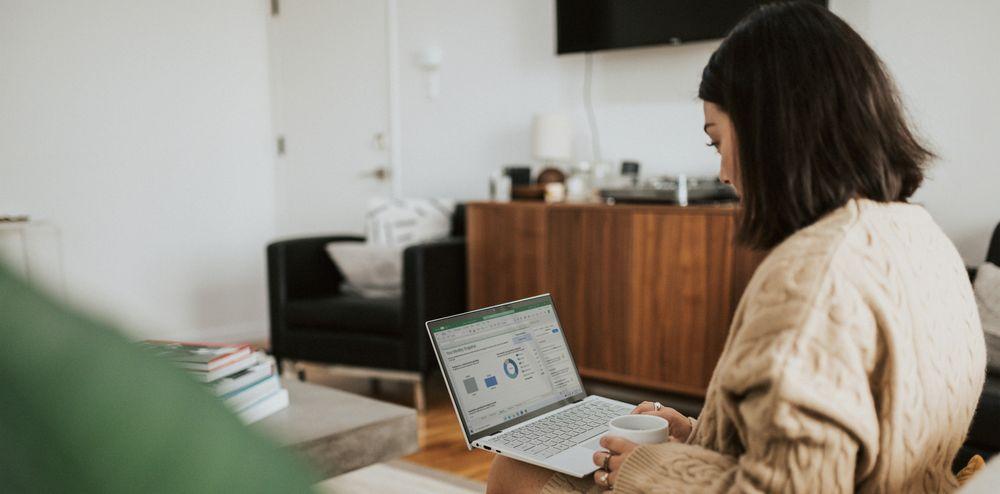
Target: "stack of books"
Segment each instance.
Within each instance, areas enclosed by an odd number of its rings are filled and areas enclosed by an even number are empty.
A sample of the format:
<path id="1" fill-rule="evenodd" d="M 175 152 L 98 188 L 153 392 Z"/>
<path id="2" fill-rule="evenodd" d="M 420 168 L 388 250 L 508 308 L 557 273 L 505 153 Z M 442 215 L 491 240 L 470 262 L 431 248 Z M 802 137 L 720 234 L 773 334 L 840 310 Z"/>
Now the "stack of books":
<path id="1" fill-rule="evenodd" d="M 287 390 L 283 389 L 276 371 L 273 358 L 261 352 L 254 352 L 249 345 L 231 345 L 149 340 L 141 344 L 161 357 L 169 360 L 190 373 L 199 381 L 203 383 L 246 423 L 252 423 L 287 407 L 289 402 Z"/>

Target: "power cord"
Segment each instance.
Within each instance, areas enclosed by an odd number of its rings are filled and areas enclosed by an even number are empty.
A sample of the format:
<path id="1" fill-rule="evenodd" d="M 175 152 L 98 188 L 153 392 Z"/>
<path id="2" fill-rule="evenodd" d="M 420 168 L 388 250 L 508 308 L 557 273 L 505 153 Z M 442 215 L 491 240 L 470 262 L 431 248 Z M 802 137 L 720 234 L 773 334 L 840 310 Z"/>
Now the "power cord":
<path id="1" fill-rule="evenodd" d="M 592 87 L 593 55 L 590 51 L 585 54 L 585 69 L 583 89 L 583 97 L 591 136 L 591 140 L 593 155 L 593 159 L 597 162 L 603 161 L 602 157 L 599 133 L 592 101 Z"/>

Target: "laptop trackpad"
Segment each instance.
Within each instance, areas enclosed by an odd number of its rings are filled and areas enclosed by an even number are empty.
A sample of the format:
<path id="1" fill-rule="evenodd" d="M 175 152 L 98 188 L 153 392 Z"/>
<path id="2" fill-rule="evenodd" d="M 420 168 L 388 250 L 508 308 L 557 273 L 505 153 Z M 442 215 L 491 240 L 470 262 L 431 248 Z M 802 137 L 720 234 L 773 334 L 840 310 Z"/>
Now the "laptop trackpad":
<path id="1" fill-rule="evenodd" d="M 590 450 L 595 451 L 601 448 L 599 443 L 601 437 L 605 434 L 600 434 L 578 445 Z"/>

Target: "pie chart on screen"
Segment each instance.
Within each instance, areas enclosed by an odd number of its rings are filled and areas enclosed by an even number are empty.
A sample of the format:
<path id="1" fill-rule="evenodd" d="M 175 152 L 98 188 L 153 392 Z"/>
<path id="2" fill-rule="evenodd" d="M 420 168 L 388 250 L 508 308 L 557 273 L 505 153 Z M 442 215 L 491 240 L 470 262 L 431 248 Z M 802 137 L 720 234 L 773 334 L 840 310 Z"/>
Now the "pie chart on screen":
<path id="1" fill-rule="evenodd" d="M 508 378 L 513 379 L 517 377 L 519 373 L 519 369 L 516 363 L 513 359 L 509 358 L 503 362 L 503 368 L 504 372 Z"/>

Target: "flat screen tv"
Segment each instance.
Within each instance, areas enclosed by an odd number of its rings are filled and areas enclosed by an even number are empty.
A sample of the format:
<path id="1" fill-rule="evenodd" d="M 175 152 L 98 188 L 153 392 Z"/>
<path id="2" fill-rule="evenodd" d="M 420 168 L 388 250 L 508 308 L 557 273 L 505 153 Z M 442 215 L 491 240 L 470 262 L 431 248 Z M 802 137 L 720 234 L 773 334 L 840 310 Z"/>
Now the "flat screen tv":
<path id="1" fill-rule="evenodd" d="M 759 0 L 556 0 L 557 54 L 586 52 L 666 44 L 679 44 L 687 42 L 722 38 L 746 14 L 759 4 L 767 2 Z M 828 5 L 828 0 L 812 0 L 824 6 Z"/>

